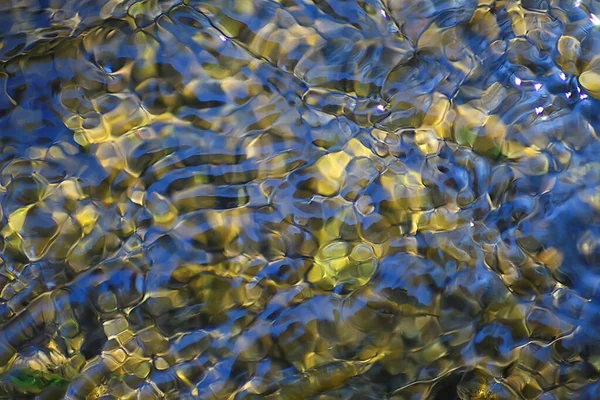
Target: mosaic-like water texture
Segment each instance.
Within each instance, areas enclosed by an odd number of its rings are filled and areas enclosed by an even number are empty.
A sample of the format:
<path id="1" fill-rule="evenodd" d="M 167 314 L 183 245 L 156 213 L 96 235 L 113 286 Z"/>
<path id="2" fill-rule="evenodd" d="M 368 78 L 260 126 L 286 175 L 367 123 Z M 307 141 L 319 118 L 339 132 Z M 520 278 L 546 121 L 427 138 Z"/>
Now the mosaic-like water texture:
<path id="1" fill-rule="evenodd" d="M 600 92 L 600 2 L 596 0 L 246 0 L 165 1 L 149 0 L 6 0 L 0 3 L 0 394 L 3 399 L 409 400 L 600 399 Z"/>

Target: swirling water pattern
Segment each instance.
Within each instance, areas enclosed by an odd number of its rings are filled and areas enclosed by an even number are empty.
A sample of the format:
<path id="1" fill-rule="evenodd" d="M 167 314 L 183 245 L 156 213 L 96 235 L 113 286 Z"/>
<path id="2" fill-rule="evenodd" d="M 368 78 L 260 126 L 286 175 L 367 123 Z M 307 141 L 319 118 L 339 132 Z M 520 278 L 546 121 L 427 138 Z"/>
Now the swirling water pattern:
<path id="1" fill-rule="evenodd" d="M 0 10 L 0 398 L 81 399 L 513 399 L 600 399 L 600 140 L 600 2 L 593 0 L 144 0 L 138 1 L 6 0 Z"/>

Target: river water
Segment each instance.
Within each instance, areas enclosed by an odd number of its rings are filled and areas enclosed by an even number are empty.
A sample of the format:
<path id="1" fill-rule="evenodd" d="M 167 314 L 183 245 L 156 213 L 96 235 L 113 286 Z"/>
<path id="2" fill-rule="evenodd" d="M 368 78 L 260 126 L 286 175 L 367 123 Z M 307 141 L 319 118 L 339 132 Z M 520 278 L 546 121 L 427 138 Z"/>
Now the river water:
<path id="1" fill-rule="evenodd" d="M 600 399 L 600 95 L 600 2 L 596 0 L 165 0 L 4 0 L 0 12 L 0 399 L 313 399 L 389 400 Z"/>

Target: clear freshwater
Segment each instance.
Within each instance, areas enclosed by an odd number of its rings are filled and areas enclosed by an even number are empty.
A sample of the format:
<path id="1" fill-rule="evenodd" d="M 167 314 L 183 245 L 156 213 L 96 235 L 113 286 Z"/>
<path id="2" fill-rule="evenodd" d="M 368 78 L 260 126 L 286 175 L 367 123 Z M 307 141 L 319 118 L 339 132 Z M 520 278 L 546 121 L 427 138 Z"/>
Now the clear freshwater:
<path id="1" fill-rule="evenodd" d="M 168 1 L 148 0 L 1 0 L 0 11 L 0 399 L 423 400 L 600 399 L 600 0 L 244 0 Z"/>

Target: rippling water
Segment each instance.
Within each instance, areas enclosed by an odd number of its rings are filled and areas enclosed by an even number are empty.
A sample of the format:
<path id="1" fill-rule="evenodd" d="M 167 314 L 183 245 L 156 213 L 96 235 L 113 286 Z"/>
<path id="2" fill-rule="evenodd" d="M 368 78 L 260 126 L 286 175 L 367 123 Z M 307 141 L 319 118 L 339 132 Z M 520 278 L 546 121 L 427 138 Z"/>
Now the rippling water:
<path id="1" fill-rule="evenodd" d="M 0 12 L 0 399 L 315 399 L 389 400 L 599 399 L 600 393 L 600 142 L 600 2 L 596 0 L 269 0 L 143 1 L 4 0 Z"/>

